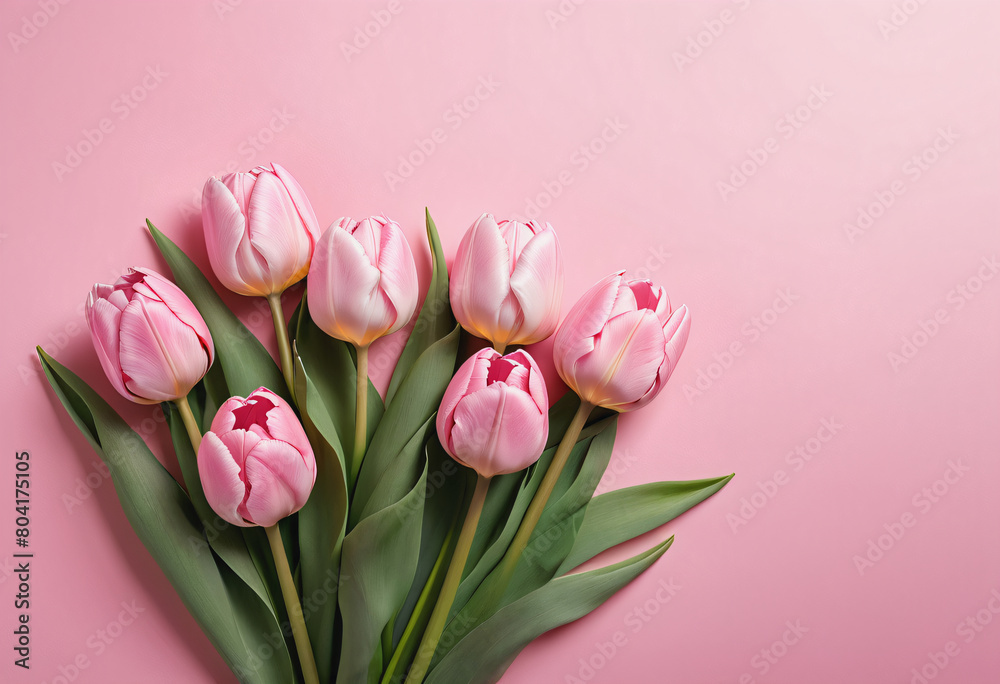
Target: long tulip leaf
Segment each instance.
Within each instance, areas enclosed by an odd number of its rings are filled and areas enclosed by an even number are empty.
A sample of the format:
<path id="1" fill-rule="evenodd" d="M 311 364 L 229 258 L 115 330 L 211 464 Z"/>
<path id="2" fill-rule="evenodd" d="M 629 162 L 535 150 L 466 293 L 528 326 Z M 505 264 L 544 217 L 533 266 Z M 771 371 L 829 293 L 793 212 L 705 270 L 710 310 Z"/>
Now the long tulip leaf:
<path id="1" fill-rule="evenodd" d="M 337 655 L 334 638 L 342 546 L 346 529 L 348 494 L 342 448 L 335 428 L 312 380 L 303 368 L 296 343 L 296 395 L 304 426 L 316 453 L 317 463 L 317 479 L 309 500 L 299 513 L 300 562 L 302 593 L 311 610 L 306 611 L 306 621 L 321 681 L 331 681 Z"/>
<path id="2" fill-rule="evenodd" d="M 733 474 L 722 477 L 689 481 L 648 483 L 609 492 L 595 497 L 588 506 L 571 552 L 563 561 L 556 574 L 562 575 L 604 551 L 665 524 L 722 489 L 732 478 Z"/>
<path id="3" fill-rule="evenodd" d="M 271 633 L 273 615 L 263 607 L 236 610 L 231 599 L 234 592 L 248 591 L 241 598 L 256 597 L 241 580 L 227 581 L 228 568 L 218 565 L 214 554 L 194 542 L 204 537 L 196 510 L 182 488 L 156 459 L 142 440 L 93 389 L 39 348 L 38 353 L 44 371 L 55 393 L 74 421 L 108 467 L 123 510 L 137 536 L 157 562 L 185 605 L 232 670 L 242 681 L 263 684 L 276 681 L 293 681 L 294 675 L 286 649 L 279 649 L 274 656 L 264 661 L 257 657 L 243 635 Z"/>
<path id="4" fill-rule="evenodd" d="M 471 629 L 429 673 L 426 684 L 495 684 L 523 648 L 543 633 L 576 620 L 592 611 L 644 571 L 668 549 L 672 542 L 672 537 L 650 549 L 629 559 L 606 567 L 555 579 L 503 608 L 481 624 Z"/>

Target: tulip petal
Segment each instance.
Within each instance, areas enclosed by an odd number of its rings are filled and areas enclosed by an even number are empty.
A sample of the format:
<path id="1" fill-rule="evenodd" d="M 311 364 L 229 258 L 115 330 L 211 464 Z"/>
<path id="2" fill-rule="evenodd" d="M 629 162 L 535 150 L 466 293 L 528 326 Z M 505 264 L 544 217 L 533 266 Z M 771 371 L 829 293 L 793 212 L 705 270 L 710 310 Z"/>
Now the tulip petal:
<path id="1" fill-rule="evenodd" d="M 636 300 L 637 307 L 653 310 L 664 325 L 670 315 L 671 311 L 669 298 L 663 288 L 654 284 L 647 280 L 630 280 L 629 286 Z"/>
<path id="2" fill-rule="evenodd" d="M 658 370 L 665 360 L 665 341 L 659 320 L 651 310 L 634 311 L 612 318 L 595 340 L 594 350 L 577 361 L 574 374 L 578 390 L 582 390 L 581 396 L 592 403 L 614 409 L 636 401 L 643 397 L 656 381 Z"/>
<path id="3" fill-rule="evenodd" d="M 521 251 L 510 279 L 510 287 L 519 302 L 522 318 L 519 333 L 510 340 L 510 344 L 531 344 L 549 337 L 556 329 L 561 308 L 564 277 L 561 252 L 555 231 L 549 229 L 541 232 L 528 241 Z"/>
<path id="4" fill-rule="evenodd" d="M 384 334 L 392 333 L 406 325 L 412 317 L 417 305 L 418 290 L 419 286 L 414 259 L 405 236 L 396 222 L 389 221 L 382 228 L 378 262 L 377 266 L 381 273 L 380 286 L 395 310 L 396 320 Z"/>
<path id="5" fill-rule="evenodd" d="M 436 425 L 438 434 L 444 447 L 448 453 L 454 456 L 454 452 L 451 445 L 451 433 L 454 422 L 454 412 L 459 403 L 467 394 L 486 387 L 491 362 L 501 355 L 490 347 L 478 352 L 464 362 L 448 384 L 437 414 Z"/>
<path id="6" fill-rule="evenodd" d="M 289 405 L 281 399 L 275 395 L 273 401 L 274 405 L 267 413 L 265 422 L 267 431 L 273 439 L 288 443 L 301 454 L 312 454 L 313 450 L 301 423 Z"/>
<path id="7" fill-rule="evenodd" d="M 572 308 L 557 330 L 553 343 L 553 358 L 556 369 L 562 379 L 573 388 L 577 387 L 572 381 L 575 365 L 578 359 L 592 351 L 594 347 L 593 337 L 599 333 L 607 321 L 617 298 L 619 286 L 623 279 L 624 271 L 619 271 L 603 278 L 588 290 Z"/>
<path id="8" fill-rule="evenodd" d="M 212 269 L 220 281 L 227 289 L 248 296 L 267 294 L 258 286 L 262 284 L 264 272 L 260 267 L 248 238 L 245 212 L 232 191 L 223 181 L 213 177 L 207 180 L 203 190 L 202 207 L 203 226 L 207 251 Z M 248 204 L 250 200 L 241 192 L 237 192 Z M 236 182 L 234 177 L 230 182 Z"/>
<path id="9" fill-rule="evenodd" d="M 293 283 L 288 282 L 309 260 L 312 245 L 308 235 L 300 228 L 298 211 L 278 177 L 270 172 L 261 172 L 250 198 L 249 213 L 249 239 L 253 249 L 266 262 L 270 292 L 281 292 Z"/>
<path id="10" fill-rule="evenodd" d="M 479 218 L 466 233 L 459 246 L 450 283 L 450 298 L 456 318 L 465 328 L 474 334 L 492 341 L 497 335 L 497 315 L 510 292 L 510 257 L 507 246 L 493 217 L 488 213 Z"/>
<path id="11" fill-rule="evenodd" d="M 245 464 L 245 476 L 250 485 L 250 493 L 245 505 L 250 519 L 262 526 L 269 527 L 300 509 L 308 498 L 314 484 L 316 474 L 314 460 L 311 469 L 300 453 L 288 443 L 275 440 L 262 440 L 248 453 Z"/>
<path id="12" fill-rule="evenodd" d="M 185 395 L 208 371 L 208 358 L 195 331 L 177 318 L 165 304 L 144 299 L 141 295 L 134 298 L 122 315 L 120 331 L 120 357 L 122 370 L 127 378 L 126 385 L 132 393 L 148 399 L 170 401 Z"/>
<path id="13" fill-rule="evenodd" d="M 157 403 L 156 401 L 138 397 L 126 388 L 120 363 L 120 350 L 119 331 L 122 312 L 105 298 L 95 298 L 95 293 L 101 292 L 96 285 L 88 299 L 87 308 L 87 320 L 96 352 L 107 377 L 117 391 L 124 396 L 137 403 Z"/>
<path id="14" fill-rule="evenodd" d="M 238 408 L 244 404 L 246 400 L 242 397 L 234 396 L 224 402 L 217 411 L 213 419 L 210 427 L 211 431 L 222 434 L 233 429 L 235 424 L 235 416 L 233 412 Z"/>
<path id="15" fill-rule="evenodd" d="M 664 326 L 665 344 L 665 361 L 659 368 L 656 381 L 647 393 L 629 409 L 641 408 L 655 397 L 666 383 L 673 372 L 686 345 L 690 330 L 690 314 L 686 305 L 682 305 L 670 315 Z"/>
<path id="16" fill-rule="evenodd" d="M 209 328 L 198 310 L 193 303 L 181 289 L 174 283 L 150 269 L 140 268 L 135 270 L 145 275 L 143 282 L 181 321 L 191 327 L 200 340 L 208 356 L 208 364 L 210 367 L 214 359 L 214 345 Z"/>
<path id="17" fill-rule="evenodd" d="M 456 458 L 485 477 L 514 472 L 524 469 L 539 457 L 547 437 L 547 430 L 540 430 L 544 417 L 530 397 L 525 393 L 511 388 L 499 381 L 465 397 L 456 408 L 452 440 Z"/>
<path id="18" fill-rule="evenodd" d="M 273 171 L 286 189 L 311 240 L 310 255 L 321 234 L 320 226 L 313 208 L 303 189 L 293 176 L 283 167 L 276 163 L 272 164 Z"/>
<path id="19" fill-rule="evenodd" d="M 524 350 L 519 350 L 507 356 L 515 361 L 528 371 L 523 386 L 519 384 L 519 388 L 528 393 L 531 397 L 540 411 L 547 416 L 548 408 L 548 396 L 543 375 L 539 367 L 531 354 Z M 508 384 L 515 385 L 509 380 Z"/>
<path id="20" fill-rule="evenodd" d="M 227 522 L 242 527 L 251 526 L 238 511 L 246 496 L 246 486 L 240 477 L 241 467 L 225 444 L 215 433 L 210 431 L 204 435 L 197 457 L 199 475 L 205 496 L 214 511 Z"/>
<path id="21" fill-rule="evenodd" d="M 343 228 L 332 227 L 320 240 L 314 265 L 308 297 L 310 314 L 319 327 L 333 337 L 359 345 L 367 344 L 374 328 L 384 332 L 390 326 L 395 314 L 390 304 L 378 288 L 381 275 L 376 267 L 372 265 L 359 242 Z"/>

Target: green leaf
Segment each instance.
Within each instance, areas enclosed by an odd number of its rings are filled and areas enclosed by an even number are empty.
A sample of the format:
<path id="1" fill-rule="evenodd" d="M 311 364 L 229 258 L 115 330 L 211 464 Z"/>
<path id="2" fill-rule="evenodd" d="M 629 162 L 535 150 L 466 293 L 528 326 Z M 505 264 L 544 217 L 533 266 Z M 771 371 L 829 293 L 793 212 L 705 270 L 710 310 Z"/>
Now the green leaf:
<path id="1" fill-rule="evenodd" d="M 456 546 L 462 521 L 471 499 L 471 491 L 464 477 L 440 477 L 448 471 L 434 462 L 441 460 L 441 456 L 457 468 L 454 461 L 444 453 L 437 439 L 432 439 L 427 446 L 428 462 L 427 494 L 424 503 L 421 543 L 417 567 L 410 592 L 397 616 L 393 642 L 396 646 L 382 680 L 383 684 L 398 684 L 411 664 L 434 608 Z"/>
<path id="2" fill-rule="evenodd" d="M 148 229 L 171 270 L 175 282 L 192 301 L 203 317 L 211 332 L 217 357 L 222 367 L 229 390 L 235 395 L 246 397 L 259 387 L 264 386 L 290 401 L 290 397 L 280 369 L 260 342 L 227 307 L 206 278 L 182 250 L 147 220 Z"/>
<path id="3" fill-rule="evenodd" d="M 427 208 L 425 209 L 427 237 L 432 257 L 432 274 L 427 293 L 419 314 L 405 346 L 398 360 L 386 393 L 386 403 L 390 403 L 415 362 L 427 348 L 450 332 L 455 324 L 449 301 L 449 286 L 446 260 L 435 224 Z"/>
<path id="4" fill-rule="evenodd" d="M 306 621 L 321 681 L 330 681 L 333 673 L 335 656 L 335 630 L 342 545 L 346 528 L 348 496 L 343 452 L 336 430 L 312 380 L 303 367 L 296 342 L 294 357 L 296 362 L 296 395 L 304 426 L 317 458 L 317 479 L 309 499 L 298 515 L 302 595 L 315 606 L 306 614 Z"/>
<path id="5" fill-rule="evenodd" d="M 561 575 L 608 549 L 667 523 L 723 488 L 733 478 L 732 474 L 722 477 L 689 481 L 649 483 L 613 491 L 594 498 L 588 506 L 571 552 L 563 561 L 556 574 Z"/>
<path id="6" fill-rule="evenodd" d="M 379 652 L 383 630 L 390 624 L 405 599 L 414 576 L 420 547 L 421 527 L 427 470 L 425 459 L 422 469 L 415 481 L 411 480 L 409 491 L 398 501 L 361 520 L 343 539 L 341 585 L 338 602 L 343 620 L 343 639 L 337 678 L 338 682 L 363 682 L 369 679 L 369 667 Z"/>
<path id="7" fill-rule="evenodd" d="M 286 658 L 274 657 L 262 662 L 244 639 L 243 633 L 270 634 L 267 622 L 247 624 L 249 617 L 243 609 L 236 613 L 230 597 L 231 588 L 238 592 L 242 581 L 228 582 L 223 578 L 228 568 L 220 568 L 206 543 L 197 513 L 184 491 L 156 459 L 142 440 L 97 393 L 71 372 L 38 348 L 41 365 L 53 389 L 74 421 L 108 467 L 123 510 L 136 534 L 159 565 L 187 608 L 232 670 L 245 682 L 293 681 L 294 675 Z"/>
<path id="8" fill-rule="evenodd" d="M 452 528 L 461 525 L 460 513 L 467 507 L 466 495 L 471 497 L 472 489 L 467 486 L 475 481 L 475 474 L 471 469 L 461 466 L 444 451 L 438 439 L 430 438 L 425 447 L 428 465 L 427 488 L 424 505 L 420 555 L 414 581 L 407 598 L 400 610 L 394 630 L 394 643 L 398 641 L 411 618 L 416 605 L 431 575 L 433 567 L 438 563 L 441 550 Z M 452 542 L 457 542 L 458 530 L 454 531 Z M 418 640 L 423 629 L 421 625 Z M 429 620 L 430 608 L 426 616 Z M 443 570 L 440 579 L 443 583 Z"/>
<path id="9" fill-rule="evenodd" d="M 644 571 L 668 549 L 673 537 L 634 557 L 613 565 L 556 579 L 505 607 L 481 624 L 471 629 L 429 673 L 426 684 L 481 684 L 497 682 L 523 648 L 543 633 L 576 620 L 592 611 Z"/>
<path id="10" fill-rule="evenodd" d="M 431 418 L 436 412 L 453 372 L 459 336 L 457 325 L 452 332 L 426 349 L 414 364 L 398 391 L 396 397 L 389 405 L 371 440 L 360 471 L 351 504 L 348 529 L 352 529 L 365 517 L 385 506 L 387 502 L 397 501 L 412 485 L 413 471 L 422 459 L 422 443 L 417 445 L 418 449 L 407 462 L 400 461 L 400 454 L 418 432 L 430 430 Z"/>

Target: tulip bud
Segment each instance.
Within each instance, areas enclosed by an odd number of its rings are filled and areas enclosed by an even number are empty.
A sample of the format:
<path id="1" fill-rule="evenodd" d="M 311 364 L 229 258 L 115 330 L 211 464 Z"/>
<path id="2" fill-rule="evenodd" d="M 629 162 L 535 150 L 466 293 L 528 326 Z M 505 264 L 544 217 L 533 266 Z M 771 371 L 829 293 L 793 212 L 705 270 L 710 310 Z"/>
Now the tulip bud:
<path id="1" fill-rule="evenodd" d="M 491 214 L 485 212 L 468 230 L 460 243 L 453 266 L 450 284 L 450 299 L 456 319 L 470 333 L 488 340 L 496 347 L 502 349 L 511 345 L 528 345 L 543 340 L 554 332 L 558 323 L 564 281 L 560 246 L 555 232 L 549 224 L 531 221 L 526 224 L 507 220 L 495 221 Z"/>
<path id="2" fill-rule="evenodd" d="M 311 317 L 318 326 L 332 337 L 349 342 L 358 347 L 365 347 L 378 338 L 402 328 L 412 317 L 417 305 L 418 285 L 415 263 L 406 239 L 398 224 L 383 216 L 367 218 L 359 222 L 348 218 L 339 219 L 320 238 L 314 260 L 309 272 L 308 306 Z"/>
<path id="3" fill-rule="evenodd" d="M 203 189 L 202 213 L 207 251 L 213 271 L 226 288 L 240 294 L 250 296 L 266 296 L 280 293 L 306 276 L 316 243 L 320 235 L 319 225 L 312 207 L 302 188 L 286 170 L 277 164 L 255 167 L 248 173 L 232 173 L 220 178 L 209 178 Z"/>
<path id="4" fill-rule="evenodd" d="M 210 431 L 205 434 L 197 455 L 199 474 L 206 499 L 216 514 L 232 524 L 245 527 L 256 525 L 269 527 L 301 509 L 308 499 L 316 480 L 316 463 L 313 451 L 301 424 L 291 407 L 275 393 L 262 387 L 245 398 L 233 396 L 222 405 L 213 420 Z"/>
<path id="5" fill-rule="evenodd" d="M 459 369 L 449 384 L 441 403 L 436 420 L 437 432 L 442 445 L 453 458 L 487 478 L 525 469 L 537 460 L 543 451 L 548 435 L 548 402 L 544 379 L 535 361 L 526 351 L 520 350 L 504 356 L 489 347 L 469 358 Z"/>
<path id="6" fill-rule="evenodd" d="M 555 335 L 553 349 L 555 367 L 560 376 L 584 401 L 621 412 L 630 411 L 645 405 L 659 393 L 673 371 L 686 344 L 690 327 L 690 313 L 685 305 L 673 311 L 664 289 L 646 280 L 625 280 L 623 271 L 604 278 L 591 288 L 573 307 Z"/>
<path id="7" fill-rule="evenodd" d="M 113 285 L 95 284 L 87 300 L 85 313 L 95 349 L 107 376 L 116 390 L 129 400 L 142 404 L 151 404 L 183 398 L 206 374 L 214 359 L 214 346 L 208 327 L 190 299 L 173 283 L 150 269 L 130 269 Z"/>

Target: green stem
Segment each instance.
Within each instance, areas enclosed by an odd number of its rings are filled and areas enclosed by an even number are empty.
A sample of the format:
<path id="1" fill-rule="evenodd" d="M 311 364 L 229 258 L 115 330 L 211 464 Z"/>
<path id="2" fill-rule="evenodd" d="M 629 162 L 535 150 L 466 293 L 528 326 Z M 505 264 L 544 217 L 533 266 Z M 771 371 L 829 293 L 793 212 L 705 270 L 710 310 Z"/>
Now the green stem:
<path id="1" fill-rule="evenodd" d="M 357 365 L 356 410 L 355 433 L 353 455 L 350 466 L 350 481 L 352 488 L 357 476 L 366 451 L 367 427 L 367 394 L 369 381 L 368 376 L 368 346 L 356 346 Z"/>
<path id="2" fill-rule="evenodd" d="M 502 355 L 505 353 L 506 347 L 506 343 L 496 343 L 495 345 L 494 343 L 494 348 L 498 353 Z"/>
<path id="3" fill-rule="evenodd" d="M 442 587 L 413 664 L 404 684 L 418 684 L 422 682 L 436 650 L 457 592 L 490 484 L 490 479 L 479 475 L 474 493 Z"/>
<path id="4" fill-rule="evenodd" d="M 173 401 L 177 408 L 186 429 L 195 454 L 199 451 L 202 435 L 191 409 L 186 395 Z"/>
<path id="5" fill-rule="evenodd" d="M 501 563 L 498 576 L 496 596 L 503 596 L 517 566 L 544 511 L 545 507 L 587 420 L 594 406 L 586 401 L 582 401 L 560 443 L 551 463 L 522 520 L 518 530 Z"/>
<path id="6" fill-rule="evenodd" d="M 266 297 L 269 304 L 276 336 L 282 372 L 287 385 L 292 397 L 295 396 L 293 369 L 293 363 L 288 333 L 283 310 L 281 306 L 281 293 L 273 293 Z"/>
<path id="7" fill-rule="evenodd" d="M 292 630 L 293 635 L 305 684 L 319 684 L 319 678 L 314 656 L 307 632 L 301 605 L 288 562 L 280 532 L 277 524 L 265 528 L 278 575 L 280 585 Z"/>

